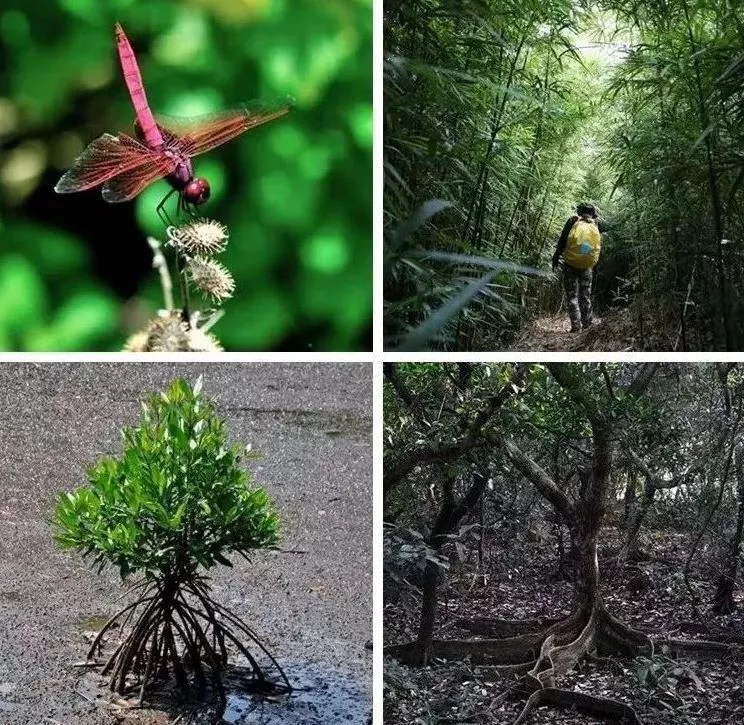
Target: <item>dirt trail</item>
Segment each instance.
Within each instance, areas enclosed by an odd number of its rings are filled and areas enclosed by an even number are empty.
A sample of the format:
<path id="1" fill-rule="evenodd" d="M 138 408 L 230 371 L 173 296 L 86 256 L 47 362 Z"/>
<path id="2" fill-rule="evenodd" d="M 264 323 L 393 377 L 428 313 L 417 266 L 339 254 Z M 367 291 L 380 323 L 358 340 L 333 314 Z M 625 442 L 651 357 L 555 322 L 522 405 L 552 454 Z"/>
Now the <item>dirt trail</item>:
<path id="1" fill-rule="evenodd" d="M 590 329 L 577 333 L 572 333 L 567 315 L 563 313 L 535 318 L 523 328 L 508 350 L 513 351 L 565 351 L 569 352 L 588 351 L 633 351 L 653 349 L 648 346 L 642 346 L 638 335 L 636 323 L 628 309 L 608 312 L 603 318 L 595 318 L 595 323 Z M 663 345 L 652 348 L 662 350 L 672 349 Z"/>
<path id="2" fill-rule="evenodd" d="M 570 331 L 570 323 L 563 314 L 551 317 L 540 317 L 533 320 L 522 330 L 517 338 L 509 349 L 513 351 L 575 351 L 608 349 L 615 350 L 634 350 L 633 346 L 622 344 L 628 341 L 618 340 L 619 346 L 607 347 L 602 335 L 603 320 L 596 320 L 595 324 L 588 330 L 576 333 Z M 600 345 L 595 344 L 599 341 Z"/>

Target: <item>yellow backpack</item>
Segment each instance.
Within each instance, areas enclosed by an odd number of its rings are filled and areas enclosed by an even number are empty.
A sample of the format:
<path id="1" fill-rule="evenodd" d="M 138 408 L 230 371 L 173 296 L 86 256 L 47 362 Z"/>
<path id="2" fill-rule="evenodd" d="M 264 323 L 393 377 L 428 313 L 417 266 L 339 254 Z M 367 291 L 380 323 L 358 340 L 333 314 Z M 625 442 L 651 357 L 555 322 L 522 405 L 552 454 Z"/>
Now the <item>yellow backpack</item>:
<path id="1" fill-rule="evenodd" d="M 595 266 L 600 256 L 601 240 L 599 229 L 595 223 L 579 218 L 570 231 L 563 256 L 566 263 L 577 269 L 585 270 Z"/>

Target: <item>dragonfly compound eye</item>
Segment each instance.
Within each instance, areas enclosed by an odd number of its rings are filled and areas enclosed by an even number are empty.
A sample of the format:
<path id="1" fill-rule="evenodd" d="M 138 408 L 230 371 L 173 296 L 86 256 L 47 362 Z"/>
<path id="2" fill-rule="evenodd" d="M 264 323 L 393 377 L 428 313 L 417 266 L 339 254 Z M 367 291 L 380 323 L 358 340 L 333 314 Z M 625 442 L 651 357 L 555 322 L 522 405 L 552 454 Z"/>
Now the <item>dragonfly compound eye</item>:
<path id="1" fill-rule="evenodd" d="M 192 204 L 200 204 L 206 202 L 210 196 L 210 187 L 206 179 L 201 178 L 197 178 L 191 180 L 186 186 L 183 191 L 186 201 Z"/>

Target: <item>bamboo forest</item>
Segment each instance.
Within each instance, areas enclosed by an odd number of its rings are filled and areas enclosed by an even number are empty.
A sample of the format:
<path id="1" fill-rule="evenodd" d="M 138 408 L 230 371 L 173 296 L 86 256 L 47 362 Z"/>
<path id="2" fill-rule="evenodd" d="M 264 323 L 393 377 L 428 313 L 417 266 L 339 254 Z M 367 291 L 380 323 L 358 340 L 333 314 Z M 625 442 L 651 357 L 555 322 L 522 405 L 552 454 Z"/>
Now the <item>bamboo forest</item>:
<path id="1" fill-rule="evenodd" d="M 640 725 L 731 725 L 744 722 L 744 585 L 741 578 L 744 523 L 744 371 L 739 363 L 388 363 L 384 367 L 383 409 L 384 417 L 384 717 L 388 725 L 593 725 L 604 721 Z"/>
<path id="2" fill-rule="evenodd" d="M 738 322 L 744 305 L 744 267 L 741 250 L 744 222 L 744 4 L 734 0 L 384 0 L 384 231 L 385 345 L 390 350 L 598 350 L 735 351 L 744 346 L 744 327 Z M 594 271 L 592 298 L 596 323 L 571 335 L 560 275 L 551 264 L 563 226 L 582 202 L 592 205 L 603 225 L 601 255 Z"/>

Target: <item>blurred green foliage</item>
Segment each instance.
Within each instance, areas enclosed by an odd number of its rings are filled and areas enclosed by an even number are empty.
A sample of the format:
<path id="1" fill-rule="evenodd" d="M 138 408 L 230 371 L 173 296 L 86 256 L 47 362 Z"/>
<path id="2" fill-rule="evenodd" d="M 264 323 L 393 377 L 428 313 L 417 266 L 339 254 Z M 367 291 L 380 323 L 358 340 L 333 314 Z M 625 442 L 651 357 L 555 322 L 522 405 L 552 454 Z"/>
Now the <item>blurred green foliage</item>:
<path id="1" fill-rule="evenodd" d="M 254 130 L 194 161 L 196 175 L 208 177 L 213 195 L 202 212 L 228 225 L 231 242 L 221 259 L 235 277 L 238 289 L 213 331 L 228 350 L 351 350 L 368 348 L 372 313 L 372 0 L 106 0 L 0 0 L 0 350 L 115 350 L 163 304 L 156 272 L 148 273 L 133 295 L 117 293 L 110 281 L 94 271 L 94 250 L 105 247 L 107 234 L 123 222 L 121 211 L 108 204 L 102 217 L 98 199 L 85 202 L 52 193 L 54 183 L 87 143 L 105 131 L 130 133 L 134 114 L 118 67 L 113 30 L 115 21 L 123 24 L 137 54 L 150 104 L 156 114 L 190 117 L 234 107 L 252 99 L 273 103 L 292 96 L 296 104 L 290 115 Z M 132 245 L 146 245 L 144 234 L 165 239 L 154 209 L 169 187 L 159 181 L 136 198 Z M 97 223 L 93 240 L 86 238 L 77 214 L 89 202 Z M 131 251 L 121 244 L 121 267 L 130 264 Z"/>

